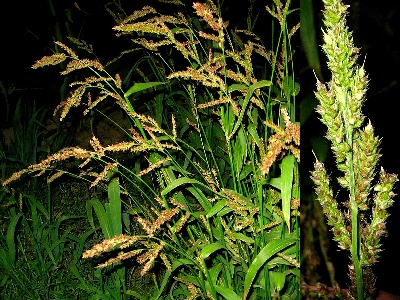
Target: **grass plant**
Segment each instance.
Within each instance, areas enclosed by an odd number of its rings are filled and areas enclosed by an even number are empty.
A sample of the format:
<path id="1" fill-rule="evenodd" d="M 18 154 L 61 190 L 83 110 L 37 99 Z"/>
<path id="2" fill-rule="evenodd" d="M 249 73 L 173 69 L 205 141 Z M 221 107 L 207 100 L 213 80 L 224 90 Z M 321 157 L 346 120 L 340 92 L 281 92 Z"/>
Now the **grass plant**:
<path id="1" fill-rule="evenodd" d="M 71 228 L 61 229 L 63 225 L 78 217 L 70 216 L 61 218 L 54 222 L 50 222 L 50 216 L 46 208 L 32 197 L 26 199 L 29 212 L 25 214 L 13 208 L 9 209 L 9 216 L 10 220 L 5 234 L 0 235 L 0 259 L 2 268 L 1 277 L 1 286 L 3 299 L 13 299 L 22 297 L 25 299 L 49 299 L 59 298 L 59 296 L 69 294 L 72 300 L 71 286 L 67 285 L 66 282 L 72 280 L 66 278 L 67 273 L 61 267 L 65 261 L 66 252 L 70 251 L 70 245 L 77 239 L 70 234 Z"/>
<path id="2" fill-rule="evenodd" d="M 327 64 L 331 74 L 331 81 L 325 84 L 318 81 L 315 95 L 319 101 L 317 110 L 321 117 L 321 121 L 328 127 L 326 138 L 331 142 L 331 149 L 336 159 L 336 164 L 340 175 L 337 179 L 340 189 L 348 192 L 344 204 L 346 211 L 340 209 L 338 199 L 333 195 L 342 195 L 337 191 L 332 190 L 333 181 L 329 178 L 327 171 L 322 163 L 316 159 L 312 173 L 312 178 L 317 196 L 333 234 L 333 239 L 338 243 L 339 248 L 349 250 L 350 254 L 349 273 L 350 281 L 349 290 L 352 299 L 374 299 L 375 293 L 375 278 L 372 266 L 379 260 L 381 250 L 381 237 L 386 234 L 386 220 L 389 215 L 387 210 L 393 203 L 393 188 L 398 179 L 396 175 L 387 173 L 381 168 L 377 170 L 378 162 L 381 155 L 379 151 L 380 140 L 374 133 L 374 129 L 370 121 L 366 121 L 361 109 L 365 101 L 368 81 L 363 64 L 358 64 L 358 49 L 354 46 L 352 35 L 346 24 L 347 5 L 339 0 L 324 0 L 324 7 L 323 11 L 324 21 L 323 37 L 324 41 L 322 48 L 327 57 Z"/>
<path id="3" fill-rule="evenodd" d="M 300 278 L 299 261 L 299 193 L 300 129 L 296 121 L 296 97 L 299 87 L 295 80 L 291 39 L 300 24 L 289 25 L 288 20 L 295 11 L 290 9 L 290 1 L 283 3 L 276 1 L 266 8 L 278 28 L 277 41 L 273 37 L 272 50 L 267 50 L 259 37 L 251 31 L 230 29 L 222 18 L 220 5 L 210 1 L 193 3 L 190 14 L 179 13 L 182 1 L 168 1 L 176 13 L 172 15 L 161 14 L 149 5 L 122 18 L 115 14 L 117 24 L 113 29 L 120 35 L 129 35 L 144 54 L 134 65 L 126 78 L 109 73 L 106 66 L 96 59 L 83 58 L 64 43 L 55 42 L 64 51 L 39 59 L 32 68 L 65 63 L 66 69 L 60 74 L 81 73 L 83 78 L 70 84 L 73 89 L 66 100 L 55 109 L 62 121 L 74 107 L 84 107 L 84 115 L 101 108 L 111 99 L 115 107 L 123 110 L 130 124 L 128 128 L 116 123 L 126 135 L 123 141 L 105 146 L 95 134 L 90 141 L 91 149 L 76 147 L 66 148 L 14 174 L 1 183 L 6 187 L 26 174 L 37 175 L 50 172 L 49 183 L 69 172 L 59 167 L 64 163 L 72 161 L 79 166 L 77 176 L 89 181 L 92 189 L 106 187 L 108 201 L 94 198 L 87 202 L 87 217 L 93 228 L 100 226 L 104 239 L 83 253 L 82 258 L 101 260 L 97 267 L 108 271 L 116 286 L 103 292 L 113 299 L 126 299 L 132 296 L 141 299 L 298 299 Z M 140 276 L 152 275 L 154 282 L 147 293 L 135 289 L 135 285 L 126 281 L 127 264 L 140 267 Z M 89 284 L 82 278 L 80 286 L 93 291 Z M 140 66 L 145 62 L 150 65 L 150 73 Z M 87 76 L 83 69 L 88 70 L 93 76 Z"/>
<path id="4" fill-rule="evenodd" d="M 76 280 L 69 270 L 70 266 L 74 266 L 79 262 L 88 234 L 76 235 L 76 222 L 83 219 L 85 215 L 66 215 L 56 216 L 50 185 L 37 178 L 29 178 L 10 188 L 3 188 L 0 192 L 0 293 L 2 299 L 76 299 Z M 17 170 L 36 162 L 47 152 L 41 145 L 43 138 L 43 123 L 46 113 L 45 109 L 36 109 L 35 105 L 29 107 L 24 98 L 19 98 L 14 104 L 14 114 L 10 120 L 12 124 L 12 134 L 8 131 L 7 141 L 0 140 L 1 157 L 1 175 L 2 181 Z M 86 299 L 85 294 L 80 293 L 80 299 Z M 61 136 L 55 139 L 62 144 Z"/>

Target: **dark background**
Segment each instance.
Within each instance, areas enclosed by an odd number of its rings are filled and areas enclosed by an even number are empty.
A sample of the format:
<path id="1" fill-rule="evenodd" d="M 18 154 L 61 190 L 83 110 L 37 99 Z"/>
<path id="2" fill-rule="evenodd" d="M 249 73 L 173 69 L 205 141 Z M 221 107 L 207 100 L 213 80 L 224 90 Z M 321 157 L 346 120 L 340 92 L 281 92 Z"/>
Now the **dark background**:
<path id="1" fill-rule="evenodd" d="M 29 93 L 31 98 L 36 98 L 47 105 L 57 105 L 61 99 L 56 97 L 63 79 L 58 73 L 61 70 L 56 67 L 49 67 L 36 70 L 31 69 L 32 64 L 38 59 L 45 55 L 51 55 L 54 51 L 53 41 L 57 41 L 56 28 L 60 28 L 62 40 L 65 44 L 69 44 L 66 38 L 69 35 L 83 40 L 92 45 L 96 55 L 103 64 L 114 58 L 122 51 L 132 47 L 133 43 L 126 37 L 115 37 L 115 31 L 111 28 L 117 24 L 111 15 L 106 11 L 105 6 L 116 12 L 117 8 L 108 0 L 82 0 L 78 1 L 70 0 L 37 0 L 33 1 L 4 1 L 0 9 L 0 35 L 1 39 L 0 56 L 0 80 L 6 85 L 15 87 L 17 91 Z M 262 17 L 267 13 L 263 1 L 232 1 L 224 0 L 222 8 L 222 15 L 225 20 L 229 20 L 231 29 L 237 26 L 241 29 L 246 29 L 246 18 L 250 2 L 254 2 L 253 15 L 260 13 L 255 31 L 268 43 L 271 31 L 270 18 Z M 146 5 L 152 6 L 162 13 L 167 14 L 173 14 L 175 6 L 161 3 L 156 0 L 127 0 L 120 3 L 127 14 Z M 185 9 L 193 12 L 192 1 L 185 1 Z M 299 7 L 298 0 L 292 1 L 292 7 Z M 54 11 L 51 10 L 49 3 L 53 3 Z M 50 98 L 49 102 L 43 98 Z M 301 46 L 297 42 L 297 47 Z"/>
<path id="2" fill-rule="evenodd" d="M 396 1 L 350 1 L 343 1 L 350 5 L 348 20 L 348 25 L 353 34 L 355 46 L 360 48 L 360 64 L 365 60 L 365 68 L 370 80 L 366 103 L 363 108 L 363 112 L 367 119 L 371 120 L 377 134 L 381 139 L 381 156 L 380 164 L 387 172 L 400 174 L 400 158 L 398 154 L 400 83 L 399 73 L 400 61 L 400 3 Z M 389 292 L 400 295 L 399 276 L 395 275 L 400 268 L 399 246 L 400 234 L 400 195 L 397 195 L 393 206 L 389 211 L 391 215 L 388 219 L 387 226 L 389 236 L 382 239 L 383 246 L 380 260 L 376 266 L 377 288 Z M 317 138 L 325 135 L 326 129 L 318 119 L 318 115 L 314 112 L 301 126 L 301 154 L 302 158 L 301 169 L 302 184 L 301 189 L 303 195 L 309 196 L 313 191 L 311 182 L 306 178 L 311 170 L 314 158 L 311 152 Z M 336 279 L 343 288 L 348 284 L 347 267 L 349 253 L 338 248 L 332 241 L 329 253 L 336 269 Z M 308 65 L 303 52 L 300 64 L 305 64 L 300 67 L 301 89 L 300 102 L 311 95 L 315 89 L 316 78 Z M 322 1 L 313 1 L 316 26 L 322 27 L 321 17 Z M 326 67 L 324 54 L 320 54 L 322 70 L 325 82 L 329 81 L 329 73 Z M 327 156 L 326 165 L 330 169 L 332 178 L 335 169 L 333 157 Z M 400 193 L 400 183 L 397 183 L 395 192 Z M 322 36 L 318 35 L 318 44 L 322 45 Z M 323 276 L 324 283 L 329 285 L 329 280 Z M 319 145 L 320 149 L 324 149 L 323 145 Z"/>
<path id="3" fill-rule="evenodd" d="M 85 40 L 88 43 L 93 45 L 96 54 L 101 59 L 111 59 L 111 53 L 117 49 L 122 41 L 117 39 L 111 27 L 116 24 L 110 14 L 103 7 L 109 1 L 99 0 L 73 1 L 69 0 L 57 1 L 37 0 L 35 1 L 4 1 L 0 10 L 1 50 L 0 80 L 8 86 L 13 85 L 17 92 L 27 94 L 41 103 L 55 107 L 60 100 L 58 94 L 63 78 L 57 73 L 61 70 L 56 66 L 35 70 L 31 69 L 32 64 L 38 59 L 45 55 L 51 55 L 54 51 L 53 41 L 57 41 L 56 28 L 60 29 L 62 40 L 65 44 L 69 44 L 66 38 L 68 35 Z M 54 3 L 54 12 L 50 7 L 49 2 Z M 119 52 L 114 52 L 115 56 Z"/>

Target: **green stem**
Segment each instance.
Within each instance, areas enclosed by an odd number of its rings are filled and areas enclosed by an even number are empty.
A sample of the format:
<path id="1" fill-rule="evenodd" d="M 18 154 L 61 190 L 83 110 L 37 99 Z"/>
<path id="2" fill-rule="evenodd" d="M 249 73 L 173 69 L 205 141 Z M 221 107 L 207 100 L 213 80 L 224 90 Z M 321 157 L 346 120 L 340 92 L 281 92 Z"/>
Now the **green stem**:
<path id="1" fill-rule="evenodd" d="M 357 299 L 362 300 L 363 298 L 364 291 L 363 284 L 363 277 L 361 265 L 359 260 L 359 256 L 360 242 L 358 233 L 359 229 L 358 206 L 355 199 L 355 178 L 353 160 L 353 126 L 349 122 L 348 118 L 346 114 L 348 110 L 347 103 L 347 91 L 343 98 L 344 98 L 344 116 L 346 132 L 346 141 L 350 147 L 350 150 L 347 156 L 347 158 L 349 169 L 349 184 L 350 196 L 351 218 L 351 238 L 352 242 L 351 247 L 351 255 L 353 260 L 356 277 L 357 287 Z"/>
<path id="2" fill-rule="evenodd" d="M 352 238 L 351 253 L 353 259 L 356 277 L 357 285 L 357 291 L 358 299 L 363 299 L 363 287 L 362 270 L 359 259 L 359 246 L 360 244 L 358 231 L 359 227 L 358 206 L 355 200 L 355 184 L 353 162 L 353 155 L 352 150 L 349 155 L 349 165 L 350 187 L 350 195 L 351 217 Z"/>

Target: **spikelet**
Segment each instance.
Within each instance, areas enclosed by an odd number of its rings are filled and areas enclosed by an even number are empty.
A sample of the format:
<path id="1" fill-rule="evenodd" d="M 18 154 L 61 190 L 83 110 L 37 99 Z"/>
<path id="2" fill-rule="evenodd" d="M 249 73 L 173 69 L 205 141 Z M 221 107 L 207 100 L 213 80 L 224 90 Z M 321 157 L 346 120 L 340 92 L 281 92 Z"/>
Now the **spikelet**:
<path id="1" fill-rule="evenodd" d="M 62 75 L 66 75 L 72 72 L 72 71 L 87 68 L 93 68 L 99 71 L 103 71 L 104 69 L 103 65 L 99 62 L 88 59 L 77 59 L 70 61 L 67 65 L 66 70 L 65 70 L 59 73 Z"/>
<path id="2" fill-rule="evenodd" d="M 50 56 L 45 56 L 40 59 L 36 61 L 34 65 L 32 65 L 32 69 L 36 69 L 42 67 L 50 65 L 57 65 L 63 62 L 67 58 L 65 54 L 63 53 L 56 53 Z"/>
<path id="3" fill-rule="evenodd" d="M 318 199 L 323 207 L 324 208 L 324 212 L 327 218 L 328 225 L 332 226 L 332 231 L 334 235 L 334 239 L 339 243 L 339 247 L 343 249 L 349 249 L 351 242 L 350 234 L 346 227 L 345 217 L 338 207 L 338 204 L 335 198 L 334 198 L 332 189 L 329 185 L 330 181 L 329 177 L 323 164 L 317 160 L 314 165 L 314 171 L 311 172 L 311 178 L 315 184 L 315 188 Z"/>
<path id="4" fill-rule="evenodd" d="M 177 138 L 176 122 L 175 116 L 173 113 L 171 117 L 172 127 L 172 131 L 173 139 L 176 140 Z"/>
<path id="5" fill-rule="evenodd" d="M 98 139 L 94 136 L 93 136 L 90 141 L 90 145 L 91 145 L 95 152 L 98 157 L 103 157 L 105 155 L 105 151 L 103 147 L 100 143 Z"/>
<path id="6" fill-rule="evenodd" d="M 278 220 L 278 221 L 271 222 L 264 226 L 261 230 L 266 230 L 272 228 L 281 224 L 283 222 L 281 221 Z"/>
<path id="7" fill-rule="evenodd" d="M 151 51 L 157 52 L 159 51 L 159 47 L 172 44 L 172 42 L 168 40 L 163 40 L 155 42 L 154 41 L 150 41 L 144 38 L 137 38 L 139 39 L 135 39 L 132 41 L 140 45 Z"/>
<path id="8" fill-rule="evenodd" d="M 272 128 L 277 132 L 268 139 L 268 144 L 267 148 L 268 150 L 263 158 L 261 169 L 262 174 L 267 174 L 269 170 L 272 165 L 276 160 L 280 154 L 286 150 L 290 149 L 298 162 L 300 161 L 300 152 L 299 148 L 300 144 L 300 128 L 298 125 L 291 122 L 285 109 L 282 109 L 282 115 L 284 119 L 285 123 L 285 129 L 283 129 L 273 123 L 269 121 L 264 122 L 267 126 Z"/>
<path id="9" fill-rule="evenodd" d="M 297 31 L 300 27 L 300 22 L 298 23 L 294 26 L 293 26 L 289 32 L 288 36 L 289 40 Z"/>
<path id="10" fill-rule="evenodd" d="M 51 183 L 52 182 L 63 175 L 63 174 L 67 173 L 64 171 L 58 171 L 47 179 L 47 183 Z"/>
<path id="11" fill-rule="evenodd" d="M 220 77 L 215 75 L 215 74 L 203 72 L 202 69 L 196 70 L 192 69 L 191 67 L 187 67 L 186 71 L 178 71 L 170 74 L 170 75 L 166 78 L 170 80 L 174 78 L 182 78 L 188 80 L 192 80 L 197 81 L 203 84 L 204 86 L 216 88 L 220 88 L 220 90 L 223 90 L 224 83 Z"/>
<path id="12" fill-rule="evenodd" d="M 124 23 L 113 27 L 113 29 L 124 33 L 137 32 L 142 33 L 146 33 L 162 35 L 166 35 L 168 31 L 168 28 L 164 25 L 159 23 L 159 18 L 155 17 L 152 18 L 144 22 L 128 23 Z"/>
<path id="13" fill-rule="evenodd" d="M 184 3 L 182 1 L 178 0 L 158 0 L 159 2 L 164 3 L 177 5 L 181 5 L 184 6 Z"/>
<path id="14" fill-rule="evenodd" d="M 152 226 L 150 222 L 147 220 L 140 217 L 135 218 L 145 231 L 148 236 L 151 236 L 153 232 Z"/>
<path id="15" fill-rule="evenodd" d="M 186 214 L 179 219 L 177 224 L 176 225 L 175 229 L 175 233 L 179 233 L 182 229 L 183 227 L 186 223 L 189 218 L 190 218 L 191 214 L 190 212 L 186 212 Z"/>
<path id="16" fill-rule="evenodd" d="M 72 107 L 78 107 L 80 104 L 83 96 L 86 90 L 87 86 L 82 85 L 77 88 L 77 89 L 70 93 L 70 95 L 67 100 L 60 103 L 56 108 L 54 112 L 54 116 L 58 110 L 62 108 L 62 111 L 60 115 L 60 121 L 61 121 L 65 118 L 69 111 Z"/>
<path id="17" fill-rule="evenodd" d="M 196 124 L 188 118 L 185 119 L 186 123 L 187 123 L 191 126 L 199 133 L 200 133 L 200 130 Z"/>
<path id="18" fill-rule="evenodd" d="M 12 182 L 19 179 L 22 175 L 27 174 L 32 174 L 43 171 L 47 170 L 52 169 L 52 165 L 54 162 L 58 162 L 72 158 L 78 159 L 88 159 L 94 156 L 96 153 L 77 147 L 72 148 L 67 148 L 63 149 L 56 153 L 49 156 L 37 164 L 31 165 L 28 167 L 13 174 L 7 179 L 2 182 L 2 186 L 6 186 Z"/>
<path id="19" fill-rule="evenodd" d="M 89 53 L 94 54 L 93 46 L 90 44 L 89 44 L 83 40 L 78 40 L 80 39 L 73 37 L 69 36 L 66 38 L 79 48 L 85 50 Z"/>
<path id="20" fill-rule="evenodd" d="M 232 100 L 228 97 L 221 97 L 220 99 L 216 100 L 208 101 L 208 102 L 197 105 L 198 110 L 199 109 L 202 109 L 214 106 L 220 105 L 226 103 L 228 103 Z"/>
<path id="21" fill-rule="evenodd" d="M 140 177 L 160 167 L 167 162 L 170 161 L 170 158 L 165 158 L 167 159 L 161 159 L 154 163 L 153 163 L 147 168 L 141 171 L 136 175 Z"/>
<path id="22" fill-rule="evenodd" d="M 242 83 L 248 86 L 250 85 L 250 81 L 248 80 L 244 74 L 237 70 L 235 71 L 232 70 L 227 68 L 228 69 L 225 69 L 223 74 L 227 76 L 226 77 L 231 79 L 235 82 L 238 83 Z"/>
<path id="23" fill-rule="evenodd" d="M 104 268 L 113 264 L 120 262 L 120 261 L 129 259 L 135 256 L 136 256 L 142 252 L 143 252 L 143 249 L 137 249 L 127 252 L 119 252 L 117 256 L 109 259 L 105 262 L 96 266 L 95 268 Z"/>
<path id="24" fill-rule="evenodd" d="M 91 249 L 87 250 L 82 254 L 82 258 L 90 258 L 101 255 L 103 253 L 108 252 L 114 248 L 115 246 L 120 245 L 120 248 L 127 248 L 138 240 L 138 237 L 121 234 L 122 235 L 117 235 L 109 239 L 104 239 L 101 243 L 94 245 Z"/>
<path id="25" fill-rule="evenodd" d="M 256 212 L 254 210 L 254 212 L 250 214 L 251 215 L 247 217 L 242 219 L 236 218 L 235 221 L 234 226 L 234 230 L 237 232 L 241 231 L 246 228 L 254 224 L 254 220 L 252 215 Z"/>
<path id="26" fill-rule="evenodd" d="M 193 162 L 202 176 L 206 182 L 214 192 L 217 192 L 217 187 L 219 190 L 219 183 L 214 179 L 218 178 L 214 176 L 217 175 L 208 170 L 206 170 L 202 167 L 200 163 L 196 162 Z"/>
<path id="27" fill-rule="evenodd" d="M 62 48 L 67 54 L 71 56 L 71 58 L 76 59 L 78 59 L 78 55 L 69 47 L 67 46 L 63 43 L 59 41 L 56 41 L 55 44 Z"/>
<path id="28" fill-rule="evenodd" d="M 149 271 L 153 264 L 156 258 L 157 258 L 164 247 L 165 243 L 164 241 L 161 241 L 159 245 L 155 245 L 155 248 L 149 250 L 144 254 L 138 257 L 137 260 L 138 263 L 142 264 L 146 262 L 140 273 L 143 276 Z"/>
<path id="29" fill-rule="evenodd" d="M 174 209 L 170 209 L 164 210 L 162 212 L 158 217 L 153 223 L 151 226 L 150 230 L 148 233 L 149 236 L 153 236 L 156 230 L 160 229 L 161 225 L 171 220 L 179 211 L 179 209 L 175 208 Z"/>
<path id="30" fill-rule="evenodd" d="M 218 36 L 214 34 L 210 34 L 203 31 L 199 31 L 198 33 L 200 37 L 203 37 L 205 39 L 217 42 L 221 41 L 220 40 L 219 36 Z"/>
<path id="31" fill-rule="evenodd" d="M 281 252 L 278 252 L 277 255 L 278 256 L 284 259 L 296 267 L 296 268 L 300 268 L 300 263 L 295 259 Z"/>
<path id="32" fill-rule="evenodd" d="M 239 31 L 237 30 L 232 30 L 231 28 L 230 32 L 231 32 L 232 39 L 236 47 L 234 48 L 237 49 L 243 50 L 244 46 L 244 44 L 242 40 L 238 34 Z"/>
<path id="33" fill-rule="evenodd" d="M 282 27 L 285 22 L 285 20 L 289 7 L 290 1 L 286 1 L 286 3 L 284 7 L 280 0 L 274 0 L 274 6 L 276 10 L 276 12 L 272 11 L 272 9 L 268 6 L 266 6 L 266 10 L 274 17 L 278 20 L 281 26 Z"/>
<path id="34" fill-rule="evenodd" d="M 104 151 L 115 152 L 127 151 L 132 149 L 133 147 L 137 145 L 137 143 L 135 142 L 120 142 L 110 145 L 109 145 L 103 148 Z"/>
<path id="35" fill-rule="evenodd" d="M 94 180 L 90 186 L 90 188 L 92 188 L 94 187 L 102 181 L 103 181 L 107 182 L 108 180 L 107 175 L 110 170 L 114 170 L 118 165 L 118 163 L 108 163 L 104 168 L 102 172 L 101 173 L 96 175 L 96 179 Z"/>
<path id="36" fill-rule="evenodd" d="M 218 32 L 222 32 L 223 28 L 223 24 L 222 19 L 218 18 L 219 17 L 214 16 L 214 14 L 218 15 L 218 9 L 216 9 L 215 5 L 213 5 L 212 1 L 209 1 L 210 5 L 209 5 L 205 3 L 201 3 L 197 2 L 193 3 L 193 8 L 195 9 L 195 13 L 205 21 L 213 30 Z"/>
<path id="37" fill-rule="evenodd" d="M 153 7 L 149 6 L 144 6 L 141 10 L 137 10 L 123 20 L 122 24 L 124 24 L 129 22 L 134 21 L 149 14 L 155 14 L 156 12 L 156 11 Z"/>
<path id="38" fill-rule="evenodd" d="M 171 198 L 169 202 L 178 208 L 182 209 L 180 210 L 185 210 L 187 209 L 184 204 L 183 204 L 179 202 L 174 198 Z"/>
<path id="39" fill-rule="evenodd" d="M 160 253 L 160 257 L 166 267 L 168 271 L 172 272 L 172 268 L 171 263 L 168 258 L 166 254 L 164 253 Z"/>

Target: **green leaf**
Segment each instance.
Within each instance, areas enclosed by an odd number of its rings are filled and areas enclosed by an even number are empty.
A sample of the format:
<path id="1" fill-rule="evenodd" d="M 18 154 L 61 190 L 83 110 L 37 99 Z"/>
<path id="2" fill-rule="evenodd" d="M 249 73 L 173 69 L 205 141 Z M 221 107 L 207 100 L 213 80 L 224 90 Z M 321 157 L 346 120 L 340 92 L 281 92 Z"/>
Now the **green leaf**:
<path id="1" fill-rule="evenodd" d="M 294 167 L 295 159 L 293 155 L 289 155 L 284 157 L 281 164 L 281 188 L 282 206 L 282 210 L 284 218 L 290 232 L 290 210 L 292 194 L 293 178 L 293 171 Z"/>
<path id="2" fill-rule="evenodd" d="M 83 252 L 84 247 L 85 249 L 87 239 L 96 231 L 100 228 L 94 228 L 96 229 L 91 229 L 84 233 L 81 237 L 77 238 L 78 237 L 73 237 L 72 240 L 75 240 L 77 243 L 76 248 L 74 252 L 74 259 L 73 264 L 79 264 L 77 263 L 81 260 L 81 256 Z"/>
<path id="3" fill-rule="evenodd" d="M 221 244 L 217 242 L 214 242 L 216 243 L 206 245 L 203 249 L 202 248 L 201 255 L 202 259 L 205 259 L 210 256 L 214 252 L 224 248 L 225 247 Z"/>
<path id="4" fill-rule="evenodd" d="M 208 213 L 212 206 L 210 202 L 205 195 L 199 188 L 189 187 L 187 189 L 188 193 L 189 192 L 193 195 L 203 208 L 205 211 L 205 213 Z M 206 187 L 205 185 L 202 186 Z M 207 188 L 209 188 L 208 186 Z"/>
<path id="5" fill-rule="evenodd" d="M 213 266 L 212 268 L 207 271 L 209 271 L 209 275 L 211 283 L 214 285 L 216 284 L 220 273 L 224 267 L 225 266 L 221 263 L 217 263 L 219 264 Z"/>
<path id="6" fill-rule="evenodd" d="M 229 139 L 234 135 L 242 123 L 243 118 L 247 108 L 248 102 L 249 104 L 250 99 L 253 94 L 255 90 L 266 86 L 270 86 L 271 85 L 271 81 L 265 80 L 261 80 L 250 86 L 244 100 L 243 105 L 242 105 L 240 114 L 236 123 L 232 131 L 229 135 Z"/>
<path id="7" fill-rule="evenodd" d="M 277 188 L 277 189 L 281 190 L 281 177 L 277 177 L 279 178 L 271 178 L 268 183 L 270 185 L 273 187 Z"/>
<path id="8" fill-rule="evenodd" d="M 244 163 L 247 157 L 247 147 L 248 145 L 247 140 L 242 127 L 238 132 L 238 133 L 233 150 L 233 160 L 235 168 L 235 172 L 239 175 L 243 169 Z"/>
<path id="9" fill-rule="evenodd" d="M 0 261 L 2 268 L 7 270 L 8 271 L 12 271 L 14 267 L 14 263 L 10 255 L 6 250 L 7 249 L 0 248 Z"/>
<path id="10" fill-rule="evenodd" d="M 215 290 L 220 294 L 226 299 L 229 300 L 241 300 L 241 296 L 240 298 L 235 292 L 230 289 L 226 287 L 219 286 L 215 286 Z"/>
<path id="11" fill-rule="evenodd" d="M 234 91 L 240 90 L 241 89 L 245 89 L 243 90 L 247 89 L 247 85 L 243 84 L 233 84 L 229 86 L 228 89 L 228 93 L 230 93 Z"/>
<path id="12" fill-rule="evenodd" d="M 311 69 L 313 69 L 317 76 L 320 81 L 323 81 L 320 62 L 319 57 L 319 49 L 317 41 L 314 21 L 313 2 L 312 0 L 301 0 L 300 3 L 300 20 L 301 24 L 300 29 L 300 35 L 302 47 L 306 55 L 307 60 L 309 65 Z"/>
<path id="13" fill-rule="evenodd" d="M 247 236 L 242 233 L 238 232 L 234 232 L 233 235 L 236 239 L 243 241 L 249 244 L 253 244 L 254 243 L 254 239 L 251 238 Z"/>
<path id="14" fill-rule="evenodd" d="M 282 83 L 283 83 L 283 90 L 287 100 L 290 101 L 290 97 L 294 97 L 297 96 L 300 90 L 300 85 L 293 80 L 292 76 L 285 76 Z"/>
<path id="15" fill-rule="evenodd" d="M 300 127 L 302 128 L 303 126 L 310 117 L 315 111 L 318 101 L 315 96 L 314 94 L 309 94 L 303 96 L 300 102 L 299 108 L 300 114 Z M 324 136 L 323 138 L 328 142 L 328 141 Z"/>
<path id="16" fill-rule="evenodd" d="M 282 290 L 284 286 L 286 279 L 286 274 L 281 272 L 277 272 L 271 271 L 269 273 L 272 284 L 276 289 L 278 292 Z"/>
<path id="17" fill-rule="evenodd" d="M 206 187 L 206 186 L 197 180 L 188 178 L 186 177 L 182 177 L 174 180 L 161 192 L 161 195 L 164 196 L 176 188 L 182 185 L 189 184 L 197 184 Z"/>
<path id="18" fill-rule="evenodd" d="M 106 211 L 104 207 L 101 202 L 98 199 L 88 200 L 88 205 L 87 209 L 91 211 L 92 207 L 93 208 L 99 221 L 103 234 L 106 239 L 110 238 L 113 236 L 112 232 L 112 224 L 110 224 Z"/>
<path id="19" fill-rule="evenodd" d="M 219 212 L 222 209 L 227 205 L 225 204 L 229 201 L 227 199 L 223 199 L 223 200 L 218 201 L 208 212 L 206 216 L 208 218 L 212 217 L 213 216 Z"/>
<path id="20" fill-rule="evenodd" d="M 259 138 L 256 124 L 252 123 L 247 126 L 247 130 L 250 134 L 258 147 L 260 147 L 260 138 Z"/>
<path id="21" fill-rule="evenodd" d="M 287 238 L 285 239 L 279 239 L 270 241 L 260 252 L 253 261 L 250 266 L 246 274 L 244 282 L 244 295 L 243 300 L 247 299 L 251 287 L 254 279 L 261 268 L 271 257 L 297 241 L 297 238 Z"/>
<path id="22" fill-rule="evenodd" d="M 16 257 L 15 237 L 16 227 L 23 213 L 19 213 L 21 214 L 14 215 L 10 222 L 8 226 L 7 233 L 7 241 L 8 253 L 11 260 L 14 265 Z"/>
<path id="23" fill-rule="evenodd" d="M 231 208 L 227 206 L 225 207 L 218 212 L 217 215 L 219 217 L 221 217 L 233 211 L 232 208 Z"/>
<path id="24" fill-rule="evenodd" d="M 168 288 L 168 284 L 170 281 L 171 273 L 167 270 L 166 270 L 162 281 L 159 287 L 156 288 L 154 292 L 152 297 L 148 300 L 155 300 L 160 299 L 161 295 L 164 293 L 164 289 L 167 288 Z M 147 296 L 146 299 L 148 299 Z"/>
<path id="25" fill-rule="evenodd" d="M 75 264 L 71 266 L 70 265 L 70 270 L 81 283 L 76 286 L 88 292 L 94 293 L 96 292 L 98 293 L 102 291 L 96 288 L 96 287 L 89 284 L 87 282 L 81 275 L 78 270 Z"/>
<path id="26" fill-rule="evenodd" d="M 109 203 L 110 203 L 108 215 L 111 222 L 112 223 L 113 235 L 122 234 L 122 213 L 121 208 L 120 187 L 118 182 L 118 178 L 114 177 L 114 178 L 110 180 L 108 187 L 108 193 Z"/>
<path id="27" fill-rule="evenodd" d="M 128 98 L 131 94 L 145 90 L 159 85 L 166 84 L 166 82 L 147 82 L 143 83 L 135 83 L 124 95 L 125 98 Z"/>
<path id="28" fill-rule="evenodd" d="M 178 268 L 182 266 L 187 266 L 194 265 L 194 262 L 188 259 L 178 259 L 174 261 L 171 267 L 172 269 L 172 271 L 174 271 Z"/>
<path id="29" fill-rule="evenodd" d="M 125 294 L 131 296 L 135 297 L 132 299 L 145 300 L 149 300 L 148 296 L 144 295 L 141 295 L 141 294 L 131 290 L 126 290 Z M 155 298 L 150 298 L 153 299 L 158 299 L 158 296 L 157 298 L 153 297 Z M 154 292 L 158 292 L 157 290 Z"/>
<path id="30" fill-rule="evenodd" d="M 241 172 L 239 177 L 239 181 L 241 181 L 245 179 L 248 175 L 255 171 L 253 165 L 244 165 Z"/>
<path id="31" fill-rule="evenodd" d="M 231 106 L 229 106 L 226 108 L 223 106 L 221 106 L 220 109 L 220 113 L 223 126 L 223 130 L 225 135 L 228 136 L 231 131 L 232 130 L 235 118 L 235 115 L 233 111 Z"/>

